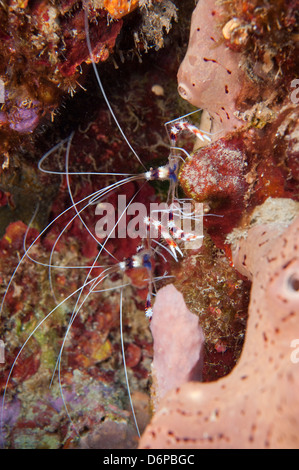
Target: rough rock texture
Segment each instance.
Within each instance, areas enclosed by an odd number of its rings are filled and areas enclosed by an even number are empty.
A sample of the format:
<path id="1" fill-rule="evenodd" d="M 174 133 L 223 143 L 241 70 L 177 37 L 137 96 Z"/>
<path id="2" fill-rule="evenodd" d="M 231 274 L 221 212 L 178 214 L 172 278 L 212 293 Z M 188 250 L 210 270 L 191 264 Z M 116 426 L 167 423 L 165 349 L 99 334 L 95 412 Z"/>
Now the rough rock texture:
<path id="1" fill-rule="evenodd" d="M 167 395 L 161 403 L 159 410 L 146 430 L 140 442 L 140 448 L 299 448 L 299 406 L 298 387 L 299 383 L 298 363 L 292 359 L 294 341 L 298 336 L 299 302 L 299 216 L 281 234 L 275 224 L 256 225 L 249 230 L 246 238 L 239 241 L 235 251 L 235 259 L 253 280 L 245 345 L 239 362 L 229 375 L 215 382 L 202 384 L 196 383 L 188 383 Z"/>
<path id="2" fill-rule="evenodd" d="M 186 160 L 179 174 L 179 179 L 180 183 L 184 189 L 185 194 L 191 197 L 195 200 L 202 202 L 208 199 L 217 199 L 228 198 L 239 201 L 238 195 L 244 191 L 245 183 L 244 179 L 245 157 L 240 140 L 227 142 L 223 139 L 219 139 L 213 144 L 200 150 Z"/>
<path id="3" fill-rule="evenodd" d="M 191 380 L 201 380 L 202 373 L 204 336 L 202 328 L 198 323 L 198 317 L 189 311 L 186 305 L 182 294 L 176 289 L 174 285 L 170 284 L 160 289 L 157 295 L 154 306 L 154 311 L 150 327 L 153 335 L 154 343 L 154 359 L 152 365 L 153 387 L 153 406 L 155 410 L 158 408 L 160 400 L 169 391 Z"/>
<path id="4" fill-rule="evenodd" d="M 231 51 L 221 40 L 221 31 L 217 26 L 220 14 L 219 7 L 215 8 L 215 0 L 200 0 L 192 15 L 191 27 L 188 50 L 178 72 L 178 90 L 181 96 L 197 107 L 207 109 L 214 120 L 214 130 L 233 130 L 243 124 L 232 115 L 236 110 L 235 103 L 245 78 L 244 73 L 240 70 L 239 65 L 241 54 Z"/>
<path id="5" fill-rule="evenodd" d="M 256 249 L 256 242 L 252 243 L 253 237 L 262 234 L 266 230 L 267 234 L 272 230 L 275 237 L 281 234 L 299 213 L 299 202 L 285 198 L 269 198 L 261 205 L 256 207 L 251 216 L 249 224 L 245 229 L 234 229 L 227 238 L 227 243 L 231 243 L 233 260 L 238 272 L 252 280 L 254 276 L 254 270 L 250 267 L 259 261 L 253 257 L 260 256 L 261 251 Z M 244 238 L 246 240 L 239 241 Z"/>

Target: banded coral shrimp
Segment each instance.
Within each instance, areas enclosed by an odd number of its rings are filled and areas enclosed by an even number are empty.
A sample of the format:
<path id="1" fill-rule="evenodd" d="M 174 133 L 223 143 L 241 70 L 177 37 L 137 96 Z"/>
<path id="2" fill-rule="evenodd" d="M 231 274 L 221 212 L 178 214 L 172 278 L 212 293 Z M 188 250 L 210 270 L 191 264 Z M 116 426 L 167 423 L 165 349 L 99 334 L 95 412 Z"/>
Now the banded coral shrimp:
<path id="1" fill-rule="evenodd" d="M 63 213 L 47 231 L 32 245 L 36 233 L 29 227 L 25 234 L 26 252 L 32 244 L 30 255 L 35 262 L 31 263 L 23 282 L 32 282 L 36 297 L 40 296 L 41 310 L 34 317 L 26 289 L 23 284 L 22 289 L 12 285 L 13 291 L 7 294 L 5 300 L 13 310 L 16 302 L 23 302 L 23 319 L 18 321 L 13 315 L 10 322 L 15 324 L 19 338 L 9 338 L 13 347 L 13 354 L 16 354 L 18 343 L 23 341 L 24 348 L 16 363 L 14 370 L 8 385 L 6 397 L 9 407 L 4 410 L 4 422 L 12 424 L 18 420 L 16 416 L 26 400 L 30 403 L 31 410 L 22 413 L 22 428 L 17 421 L 17 430 L 11 434 L 10 439 L 14 446 L 37 446 L 58 445 L 57 428 L 61 429 L 62 440 L 67 443 L 71 433 L 68 427 L 69 420 L 63 408 L 59 382 L 53 385 L 45 401 L 40 400 L 49 377 L 49 368 L 55 368 L 56 358 L 63 344 L 65 353 L 61 358 L 67 362 L 58 364 L 58 369 L 64 385 L 64 395 L 66 403 L 71 403 L 71 415 L 82 433 L 96 421 L 104 423 L 108 427 L 116 423 L 116 432 L 120 429 L 127 414 L 118 405 L 127 401 L 125 384 L 123 393 L 114 391 L 110 383 L 119 382 L 120 372 L 114 369 L 121 368 L 120 333 L 116 333 L 112 341 L 110 330 L 111 325 L 119 327 L 119 290 L 121 285 L 132 293 L 126 295 L 124 310 L 133 303 L 134 289 L 139 286 L 137 297 L 138 313 L 132 308 L 135 321 L 124 325 L 124 330 L 132 330 L 134 335 L 142 338 L 137 345 L 127 343 L 127 366 L 131 365 L 138 372 L 131 375 L 130 386 L 134 389 L 134 381 L 147 382 L 145 367 L 140 366 L 139 359 L 142 341 L 147 350 L 145 360 L 150 363 L 150 343 L 149 334 L 140 335 L 140 330 L 145 329 L 143 305 L 147 298 L 147 282 L 145 288 L 141 277 L 134 268 L 130 274 L 130 283 L 122 280 L 118 273 L 111 270 L 99 295 L 103 295 L 100 312 L 94 300 L 88 297 L 76 318 L 72 314 L 74 307 L 66 307 L 66 301 L 61 301 L 62 293 L 67 301 L 80 292 L 80 286 L 84 285 L 88 289 L 92 283 L 95 292 L 97 281 L 101 280 L 101 268 L 97 265 L 98 274 L 91 281 L 85 281 L 87 272 L 93 264 L 86 263 L 80 266 L 72 263 L 72 252 L 76 253 L 76 236 L 80 233 L 79 237 L 82 249 L 82 232 L 78 227 L 80 220 L 74 207 L 79 200 L 96 202 L 99 194 L 90 195 L 88 188 L 83 195 L 79 188 L 66 192 L 79 199 L 71 206 L 74 216 L 68 217 L 69 213 Z M 76 187 L 76 179 L 97 176 L 95 171 L 90 175 L 81 171 L 74 171 L 67 169 L 63 184 L 67 188 L 70 181 Z M 12 389 L 14 378 L 25 382 L 16 386 L 25 389 L 25 398 L 13 400 Z M 126 241 L 109 257 L 109 270 L 114 255 L 120 263 L 127 253 Z M 49 268 L 51 272 L 50 280 L 53 292 L 42 293 L 43 289 L 37 289 L 37 270 L 41 276 L 40 285 L 44 286 L 47 281 Z M 85 257 L 97 258 L 97 245 L 95 239 L 93 246 L 83 246 Z M 63 242 L 60 233 L 65 234 L 63 229 L 75 215 L 72 231 L 68 230 L 68 238 Z M 35 337 L 30 339 L 32 343 L 29 355 L 22 360 L 28 346 L 27 339 L 31 331 L 35 331 Z M 68 324 L 71 325 L 65 344 L 58 335 L 56 330 L 68 331 Z M 90 329 L 84 345 L 79 348 L 80 338 L 89 325 Z M 50 335 L 56 345 L 53 352 L 45 344 Z M 90 366 L 93 370 L 91 380 L 81 370 Z M 51 315 L 47 316 L 53 302 L 52 297 L 56 297 L 58 303 Z M 131 250 L 136 254 L 136 247 L 139 242 L 130 240 Z M 87 227 L 92 226 L 86 210 L 84 220 Z M 60 272 L 66 263 L 70 269 L 66 276 Z M 97 405 L 90 407 L 91 396 L 96 397 Z M 110 253 L 114 240 L 110 239 L 106 246 Z M 119 356 L 117 361 L 111 359 L 111 350 Z M 75 147 L 83 132 L 71 142 Z M 104 371 L 98 371 L 98 364 L 105 364 Z M 40 375 L 37 380 L 35 374 L 42 364 Z M 69 324 L 64 317 L 69 312 L 71 319 Z M 154 191 L 148 188 L 147 195 L 153 197 Z M 103 262 L 99 265 L 106 266 L 106 259 L 101 252 Z M 56 161 L 51 153 L 51 165 L 55 166 Z M 44 436 L 40 438 L 42 426 L 46 428 Z M 129 428 L 129 437 L 133 442 L 133 431 Z M 23 275 L 22 268 L 19 266 L 17 275 Z M 33 388 L 36 392 L 34 400 L 28 397 L 33 394 Z M 56 206 L 55 210 L 60 216 L 61 208 Z M 86 422 L 87 408 L 91 417 Z M 38 302 L 36 298 L 34 308 L 38 311 Z M 103 405 L 104 399 L 109 396 L 107 405 Z M 84 227 L 84 239 L 89 231 Z M 84 395 L 89 395 L 89 401 L 84 401 Z M 41 165 L 44 169 L 45 158 L 41 160 Z M 131 187 L 130 191 L 134 194 L 136 188 Z M 43 323 L 42 315 L 48 320 Z M 110 176 L 105 170 L 106 178 Z M 147 270 L 144 278 L 148 278 Z M 38 321 L 42 322 L 38 328 Z M 53 174 L 56 170 L 50 169 Z M 54 245 L 57 249 L 52 251 Z"/>
<path id="2" fill-rule="evenodd" d="M 81 212 L 81 208 L 80 211 L 75 211 L 75 215 L 73 215 L 70 219 L 65 222 L 63 228 L 59 228 L 58 233 L 55 238 L 56 238 L 54 242 L 52 242 L 52 246 L 50 250 L 50 255 L 48 260 L 42 262 L 38 259 L 34 259 L 32 254 L 27 251 L 31 248 L 33 252 L 37 247 L 37 241 L 40 241 L 40 237 L 37 237 L 37 240 L 30 244 L 30 241 L 27 240 L 26 244 L 30 246 L 26 250 L 22 260 L 26 257 L 34 261 L 35 266 L 42 267 L 47 270 L 50 269 L 50 273 L 54 272 L 56 267 L 61 273 L 62 263 L 66 262 L 66 258 L 59 259 L 59 254 L 65 251 L 63 245 L 61 248 L 61 235 L 65 233 L 65 228 L 68 228 L 71 222 L 78 220 L 78 212 Z M 89 361 L 93 362 L 93 361 L 101 363 L 105 358 L 105 354 L 109 356 L 109 351 L 111 348 L 109 340 L 104 341 L 108 335 L 105 331 L 105 326 L 101 325 L 102 329 L 102 333 L 104 344 L 102 344 L 100 348 L 99 344 L 102 342 L 98 340 L 98 346 L 95 351 L 93 347 L 89 348 L 88 353 L 95 357 L 92 359 L 88 359 L 84 353 L 73 352 L 72 355 L 73 356 L 71 361 L 73 365 L 76 364 L 78 365 L 78 360 L 85 362 L 87 367 Z M 59 299 L 61 292 L 58 292 L 55 297 L 56 297 L 58 305 L 51 310 L 50 309 L 50 314 L 46 314 L 45 318 L 49 318 L 63 308 L 64 311 L 65 301 L 70 300 L 71 297 L 81 292 L 80 288 L 74 288 L 75 284 L 74 273 L 78 271 L 79 267 L 83 270 L 88 270 L 93 267 L 94 269 L 96 265 L 90 266 L 91 265 L 76 266 L 68 264 L 69 265 L 64 267 L 71 269 L 71 274 L 68 278 L 68 282 L 70 282 L 72 287 L 74 290 L 70 295 L 67 295 L 65 300 L 59 301 Z M 134 262 L 137 263 L 137 268 L 140 263 L 140 259 L 138 262 L 138 255 L 135 255 L 135 259 L 133 256 L 127 263 L 125 267 L 122 261 L 117 265 L 111 265 L 107 267 L 96 277 L 92 280 L 87 281 L 83 281 L 83 285 L 85 284 L 87 290 L 91 283 L 95 284 L 94 285 L 93 290 L 95 293 L 97 284 L 101 281 L 108 275 L 108 271 L 110 276 L 114 273 L 115 274 L 117 270 L 124 270 L 124 268 L 132 268 Z M 72 326 L 72 332 L 78 330 L 78 318 L 75 319 L 76 315 L 74 313 L 71 315 L 71 319 L 68 327 L 66 325 L 67 331 L 70 330 L 70 326 Z M 106 297 L 106 303 L 107 301 L 107 294 L 119 289 L 119 284 L 114 287 L 115 282 L 111 281 L 108 287 L 103 288 L 103 293 Z M 23 345 L 22 350 L 18 352 L 16 357 L 17 361 L 12 364 L 16 370 L 17 376 L 20 375 L 18 366 L 18 362 L 20 362 L 19 358 L 21 359 L 20 353 L 21 351 L 23 355 L 23 351 L 28 341 L 29 336 L 25 341 Z M 50 278 L 50 282 L 54 290 L 54 285 L 57 290 L 57 283 L 63 282 L 64 276 L 59 274 L 57 279 L 56 273 L 52 276 L 56 279 L 54 281 L 51 274 Z M 40 331 L 40 327 L 44 324 L 44 320 L 41 320 L 39 324 L 33 328 L 33 332 L 36 333 Z M 131 284 L 139 285 L 142 284 L 142 279 L 132 278 Z M 81 311 L 81 305 L 85 303 L 85 307 L 89 307 L 87 309 L 89 311 L 90 305 L 87 306 L 87 301 L 83 299 L 81 303 L 78 308 L 78 312 Z M 9 386 L 11 382 L 11 377 L 13 380 L 13 376 L 8 376 L 9 381 L 7 383 L 8 388 L 7 396 L 9 396 L 10 392 Z M 29 239 L 30 237 L 32 240 L 33 233 L 29 232 L 33 230 L 29 228 L 27 234 L 25 238 Z M 93 196 L 94 200 L 100 197 L 101 191 L 97 191 Z M 130 354 L 136 354 L 136 349 L 139 354 L 139 346 L 135 347 L 135 352 L 134 350 L 134 345 Z M 89 339 L 93 342 L 96 335 L 98 338 L 98 333 L 89 336 Z M 92 201 L 92 195 L 89 195 L 81 200 L 81 202 L 87 199 Z M 115 301 L 114 297 L 114 302 L 113 309 L 116 309 L 118 305 L 118 300 Z M 11 302 L 13 300 L 7 294 L 5 301 Z M 62 218 L 64 214 L 59 214 L 58 219 L 54 219 L 54 223 L 61 218 Z M 96 323 L 103 323 L 103 319 L 97 318 Z M 39 342 L 43 343 L 43 338 L 42 340 L 43 332 L 39 337 Z M 26 423 L 30 430 L 33 423 Z M 45 355 L 49 354 L 49 351 L 46 351 L 46 347 L 43 354 Z M 61 374 L 61 370 L 60 372 L 61 366 L 59 361 L 59 377 Z M 159 171 L 161 172 L 165 171 L 165 166 Z M 40 351 L 35 351 L 37 357 L 40 353 Z M 65 394 L 67 399 L 71 396 L 67 393 Z M 70 208 L 74 211 L 74 203 Z M 60 245 L 59 251 L 56 249 L 58 244 Z M 80 320 L 80 326 L 84 327 L 82 322 Z M 32 361 L 32 356 L 29 355 L 29 360 Z M 131 364 L 134 363 L 134 359 L 131 358 Z M 113 311 L 115 316 L 119 312 Z M 108 315 L 106 312 L 106 316 L 112 315 L 108 311 Z M 39 406 L 35 405 L 37 410 L 39 411 Z M 65 370 L 62 374 L 65 379 Z M 43 158 L 39 165 L 42 166 Z M 107 191 L 106 185 L 103 192 Z M 63 347 L 65 346 L 65 342 L 63 340 Z M 137 323 L 135 316 L 134 322 Z M 69 172 L 66 177 L 69 178 Z M 28 364 L 25 360 L 25 363 L 28 367 Z M 141 302 L 142 296 L 141 294 L 141 298 L 139 303 Z M 148 296 L 147 298 L 142 300 L 148 300 Z M 102 317 L 102 315 L 98 315 L 98 317 Z M 63 348 L 67 351 L 67 347 Z M 138 372 L 142 374 L 142 370 Z M 43 379 L 40 379 L 40 383 L 41 383 Z M 149 310 L 151 305 L 148 305 Z M 49 244 L 49 237 L 47 241 Z M 61 290 L 61 285 L 60 287 L 58 290 Z M 111 309 L 111 305 L 110 307 L 105 307 Z M 76 336 L 79 334 L 77 333 L 74 335 Z M 41 361 L 44 362 L 45 358 Z M 144 259 L 146 263 L 146 258 L 144 258 Z M 32 267 L 31 269 L 31 275 L 32 273 Z M 58 393 L 57 389 L 55 393 Z M 116 257 L 113 255 L 114 259 Z M 58 265 L 54 263 L 59 263 Z M 58 320 L 56 319 L 54 323 Z M 30 337 L 33 335 L 31 333 Z M 25 374 L 25 379 L 27 378 Z M 116 183 L 119 185 L 119 182 Z M 75 204 L 78 204 L 77 201 Z M 122 302 L 119 303 L 122 305 Z M 108 348 L 108 351 L 105 349 Z M 111 186 L 113 187 L 113 183 Z M 69 240 L 70 238 L 68 234 Z M 72 311 L 72 307 L 70 310 Z M 49 361 L 48 357 L 47 361 Z M 36 367 L 38 366 L 36 363 Z M 89 299 L 88 302 L 89 305 Z M 27 383 L 28 386 L 28 380 Z"/>

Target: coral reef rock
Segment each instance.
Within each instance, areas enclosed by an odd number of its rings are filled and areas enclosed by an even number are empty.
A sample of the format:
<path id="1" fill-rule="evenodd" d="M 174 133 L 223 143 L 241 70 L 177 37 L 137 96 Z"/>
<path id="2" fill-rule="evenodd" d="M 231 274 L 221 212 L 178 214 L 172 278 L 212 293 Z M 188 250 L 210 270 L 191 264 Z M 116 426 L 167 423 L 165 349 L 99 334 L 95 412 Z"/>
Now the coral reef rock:
<path id="1" fill-rule="evenodd" d="M 207 199 L 237 199 L 239 204 L 239 194 L 244 192 L 244 174 L 245 160 L 244 155 L 240 149 L 242 145 L 240 141 L 234 142 L 220 139 L 211 145 L 200 150 L 186 160 L 179 174 L 179 181 L 183 188 L 186 195 L 190 196 L 195 200 L 203 202 Z"/>
<path id="2" fill-rule="evenodd" d="M 282 230 L 282 222 L 264 223 L 263 219 L 248 230 L 247 235 L 236 242 L 234 257 L 237 269 L 242 265 L 242 271 L 252 278 L 251 298 L 245 344 L 239 362 L 229 375 L 215 382 L 205 383 L 188 383 L 170 393 L 162 400 L 158 411 L 142 437 L 140 444 L 140 448 L 299 448 L 299 404 L 298 387 L 299 383 L 298 364 L 295 348 L 298 342 L 299 296 L 299 256 L 298 251 L 299 229 L 299 216 Z"/>

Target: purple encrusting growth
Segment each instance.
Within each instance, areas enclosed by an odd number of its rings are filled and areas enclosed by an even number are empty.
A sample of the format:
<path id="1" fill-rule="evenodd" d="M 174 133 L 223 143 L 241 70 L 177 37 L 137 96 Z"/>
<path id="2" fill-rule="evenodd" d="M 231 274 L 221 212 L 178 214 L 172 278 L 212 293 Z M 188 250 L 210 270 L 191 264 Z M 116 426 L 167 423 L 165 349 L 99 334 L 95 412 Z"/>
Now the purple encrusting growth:
<path id="1" fill-rule="evenodd" d="M 40 103 L 36 101 L 32 102 L 30 109 L 21 105 L 15 110 L 8 114 L 7 118 L 11 129 L 21 133 L 32 133 L 37 126 L 39 122 L 39 107 Z"/>
<path id="2" fill-rule="evenodd" d="M 3 412 L 2 419 L 2 428 L 0 434 L 0 448 L 4 447 L 5 442 L 5 427 L 11 427 L 15 425 L 19 418 L 21 409 L 21 404 L 20 400 L 16 399 L 13 399 L 6 407 Z M 2 396 L 0 396 L 0 401 L 2 404 Z"/>

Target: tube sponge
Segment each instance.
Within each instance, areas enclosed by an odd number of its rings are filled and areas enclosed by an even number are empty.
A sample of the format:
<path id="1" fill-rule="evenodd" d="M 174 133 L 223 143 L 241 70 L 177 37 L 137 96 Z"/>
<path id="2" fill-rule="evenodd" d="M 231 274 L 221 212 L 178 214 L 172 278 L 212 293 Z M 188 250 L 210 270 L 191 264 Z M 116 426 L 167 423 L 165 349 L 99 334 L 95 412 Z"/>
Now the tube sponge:
<path id="1" fill-rule="evenodd" d="M 159 402 L 166 392 L 179 386 L 186 382 L 193 380 L 201 380 L 202 373 L 204 336 L 202 329 L 198 322 L 198 317 L 189 311 L 186 305 L 182 294 L 171 284 L 159 290 L 155 302 L 153 310 L 153 315 L 150 327 L 152 332 L 154 343 L 154 359 L 152 365 L 152 375 L 153 379 L 152 394 L 153 408 L 157 410 Z"/>
<path id="2" fill-rule="evenodd" d="M 141 448 L 299 448 L 299 364 L 294 358 L 294 345 L 299 337 L 299 216 L 291 223 L 286 223 L 283 231 L 281 223 L 278 230 L 275 223 L 260 223 L 248 229 L 247 237 L 238 239 L 234 252 L 234 260 L 236 268 L 240 267 L 252 280 L 251 299 L 249 309 L 249 316 L 244 347 L 239 362 L 229 375 L 215 382 L 205 383 L 190 382 L 169 393 L 162 401 L 158 411 L 139 442 Z"/>
<path id="3" fill-rule="evenodd" d="M 182 97 L 195 106 L 206 109 L 214 121 L 214 130 L 232 131 L 243 124 L 234 115 L 236 108 L 235 104 L 245 80 L 245 75 L 240 68 L 241 54 L 230 50 L 223 41 L 221 31 L 217 25 L 221 14 L 219 7 L 214 0 L 199 0 L 192 16 L 190 35 L 188 49 L 184 59 L 180 66 L 178 74 L 178 91 Z"/>

